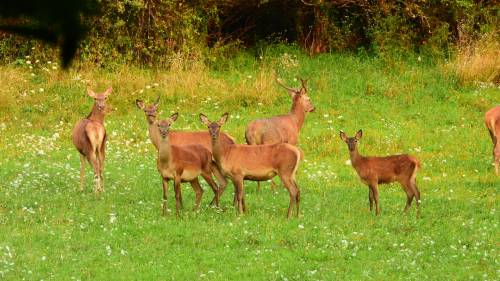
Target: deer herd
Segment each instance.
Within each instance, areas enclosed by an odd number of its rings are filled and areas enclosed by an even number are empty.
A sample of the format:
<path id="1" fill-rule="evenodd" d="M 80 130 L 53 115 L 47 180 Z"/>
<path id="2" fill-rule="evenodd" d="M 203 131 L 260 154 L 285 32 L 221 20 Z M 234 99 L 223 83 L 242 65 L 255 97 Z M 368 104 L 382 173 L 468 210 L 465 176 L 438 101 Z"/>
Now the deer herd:
<path id="1" fill-rule="evenodd" d="M 199 182 L 200 175 L 212 189 L 214 196 L 210 204 L 218 205 L 229 180 L 234 184 L 234 196 L 233 203 L 240 214 L 246 212 L 244 180 L 257 181 L 260 191 L 260 181 L 272 180 L 275 176 L 279 177 L 284 187 L 288 190 L 290 198 L 287 217 L 291 217 L 295 206 L 297 218 L 300 213 L 300 204 L 301 192 L 296 180 L 299 163 L 305 157 L 302 151 L 297 145 L 301 128 L 308 113 L 315 110 L 307 91 L 307 82 L 301 79 L 301 87 L 297 89 L 286 86 L 277 80 L 278 84 L 287 90 L 292 100 L 291 111 L 287 114 L 251 121 L 245 132 L 246 144 L 237 144 L 231 136 L 221 131 L 221 127 L 228 121 L 229 114 L 225 113 L 216 121 L 212 121 L 203 113 L 199 114 L 200 121 L 207 127 L 207 131 L 189 132 L 169 130 L 178 118 L 177 112 L 163 121 L 157 118 L 160 97 L 152 104 L 147 105 L 141 100 L 136 100 L 136 106 L 144 112 L 148 125 L 149 138 L 157 151 L 157 169 L 162 179 L 163 195 L 162 213 L 166 215 L 169 181 L 173 181 L 176 205 L 176 213 L 178 217 L 182 206 L 181 183 L 189 182 L 195 193 L 195 209 L 198 209 L 202 198 L 203 190 Z M 404 154 L 381 157 L 362 156 L 358 151 L 357 144 L 364 134 L 360 129 L 353 137 L 349 137 L 341 130 L 340 137 L 347 145 L 352 165 L 362 182 L 369 186 L 369 200 L 370 212 L 375 207 L 375 214 L 380 214 L 378 184 L 399 182 L 408 196 L 404 212 L 409 209 L 414 198 L 419 216 L 420 194 L 416 182 L 416 176 L 421 164 L 414 156 Z M 77 122 L 72 133 L 72 140 L 80 155 L 80 190 L 83 191 L 84 181 L 85 162 L 89 162 L 94 171 L 95 193 L 104 191 L 103 171 L 105 158 L 106 132 L 104 125 L 107 98 L 112 91 L 111 86 L 105 92 L 98 94 L 88 88 L 88 95 L 95 100 L 91 113 L 85 118 Z M 499 176 L 500 146 L 498 139 L 500 132 L 500 105 L 485 113 L 485 122 L 493 143 L 493 157 L 496 175 Z"/>

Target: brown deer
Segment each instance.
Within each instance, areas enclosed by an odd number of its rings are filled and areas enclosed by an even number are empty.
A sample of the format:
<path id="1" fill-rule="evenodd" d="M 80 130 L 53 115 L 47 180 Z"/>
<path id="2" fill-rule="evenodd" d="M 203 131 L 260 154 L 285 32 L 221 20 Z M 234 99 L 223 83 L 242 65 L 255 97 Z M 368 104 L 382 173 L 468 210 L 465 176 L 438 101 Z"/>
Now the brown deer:
<path id="1" fill-rule="evenodd" d="M 495 169 L 495 173 L 498 177 L 499 173 L 500 157 L 500 144 L 498 140 L 500 133 L 500 106 L 496 106 L 491 109 L 485 113 L 485 123 L 488 130 L 493 143 L 493 158 Z"/>
<path id="2" fill-rule="evenodd" d="M 166 120 L 154 121 L 157 128 L 160 138 L 158 150 L 157 167 L 162 178 L 163 190 L 163 216 L 167 207 L 167 200 L 168 184 L 169 180 L 173 180 L 176 200 L 176 212 L 178 217 L 181 206 L 182 208 L 180 182 L 189 182 L 193 188 L 196 194 L 195 203 L 195 209 L 199 208 L 200 202 L 202 197 L 203 191 L 197 178 L 201 175 L 211 187 L 215 195 L 214 199 L 216 206 L 219 206 L 219 189 L 211 177 L 212 156 L 211 152 L 200 144 L 186 145 L 171 145 L 169 137 L 169 130 L 171 125 L 177 118 L 179 114 L 175 113 Z"/>
<path id="3" fill-rule="evenodd" d="M 77 122 L 72 132 L 72 140 L 76 148 L 80 154 L 80 161 L 81 165 L 80 174 L 80 191 L 83 191 L 83 185 L 85 169 L 85 162 L 88 161 L 94 170 L 95 188 L 95 192 L 104 191 L 103 176 L 103 171 L 105 155 L 106 133 L 104 126 L 104 118 L 106 106 L 105 102 L 108 96 L 112 91 L 112 87 L 109 87 L 105 92 L 98 94 L 94 92 L 89 88 L 87 91 L 89 96 L 94 99 L 94 104 L 91 113 L 84 119 Z"/>
<path id="4" fill-rule="evenodd" d="M 170 144 L 173 145 L 187 145 L 198 144 L 203 146 L 211 152 L 212 147 L 211 144 L 211 140 L 208 132 L 203 131 L 195 132 L 171 131 L 168 135 Z M 142 100 L 138 99 L 135 101 L 138 108 L 144 111 L 149 126 L 148 128 L 149 136 L 151 141 L 157 150 L 159 149 L 160 135 L 158 129 L 155 125 L 159 102 L 160 102 L 160 97 L 159 95 L 154 103 L 146 105 Z M 220 187 L 225 187 L 228 183 L 216 166 L 212 165 L 213 173 L 217 180 Z M 230 144 L 235 144 L 234 138 L 225 133 L 221 133 L 221 141 Z M 210 203 L 212 205 L 215 201 L 215 197 Z"/>
<path id="5" fill-rule="evenodd" d="M 351 162 L 354 168 L 363 182 L 369 186 L 369 195 L 370 211 L 372 211 L 374 201 L 376 206 L 376 215 L 380 214 L 378 184 L 392 183 L 396 181 L 400 183 L 407 195 L 407 201 L 404 211 L 407 212 L 411 205 L 413 199 L 415 196 L 417 208 L 417 217 L 419 213 L 420 193 L 416 184 L 416 176 L 417 172 L 420 167 L 420 163 L 415 157 L 407 155 L 396 155 L 384 157 L 365 157 L 360 155 L 357 148 L 357 142 L 362 138 L 362 130 L 359 130 L 354 137 L 347 137 L 343 131 L 340 131 L 340 137 L 348 146 Z"/>
<path id="6" fill-rule="evenodd" d="M 244 188 L 243 181 L 248 180 L 259 181 L 268 180 L 278 175 L 291 196 L 287 216 L 290 219 L 294 205 L 296 205 L 297 217 L 299 216 L 300 204 L 300 190 L 297 185 L 295 178 L 301 157 L 301 153 L 299 149 L 291 144 L 283 143 L 268 145 L 249 145 L 229 144 L 225 143 L 220 140 L 220 127 L 227 121 L 228 113 L 223 114 L 218 122 L 212 122 L 201 112 L 200 117 L 201 121 L 208 127 L 212 142 L 212 148 L 213 156 L 218 167 L 227 177 L 231 178 L 236 190 L 237 200 L 237 207 L 240 214 L 247 210 L 244 199 Z M 225 191 L 221 188 L 219 193 L 220 195 Z"/>
<path id="7" fill-rule="evenodd" d="M 288 87 L 276 80 L 278 84 L 286 89 L 292 99 L 292 106 L 288 114 L 276 116 L 270 118 L 258 119 L 251 122 L 247 127 L 245 134 L 247 144 L 252 145 L 283 143 L 288 143 L 296 146 L 298 141 L 300 130 L 304 122 L 307 113 L 315 111 L 315 109 L 307 93 L 307 81 L 300 78 L 301 82 L 301 88 L 297 89 Z M 258 191 L 260 191 L 260 182 L 258 182 Z M 274 182 L 272 182 L 272 186 L 274 186 Z"/>

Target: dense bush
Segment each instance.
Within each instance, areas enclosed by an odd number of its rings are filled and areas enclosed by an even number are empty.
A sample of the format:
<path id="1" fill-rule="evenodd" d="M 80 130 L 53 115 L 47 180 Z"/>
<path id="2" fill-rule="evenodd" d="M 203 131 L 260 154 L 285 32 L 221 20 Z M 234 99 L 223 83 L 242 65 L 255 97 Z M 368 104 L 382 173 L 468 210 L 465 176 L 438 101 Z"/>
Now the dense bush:
<path id="1" fill-rule="evenodd" d="M 407 0 L 330 0 L 286 0 L 214 1 L 134 0 L 100 0 L 101 13 L 97 16 L 84 19 L 91 29 L 88 37 L 81 45 L 78 56 L 87 63 L 102 65 L 113 63 L 138 63 L 153 66 L 169 66 L 173 59 L 182 56 L 187 60 L 203 58 L 206 62 L 216 62 L 217 58 L 231 55 L 241 47 L 259 47 L 272 42 L 295 42 L 310 54 L 332 51 L 355 51 L 360 49 L 392 55 L 401 55 L 410 52 L 420 52 L 434 56 L 447 55 L 450 47 L 461 41 L 479 38 L 482 33 L 493 31 L 498 24 L 498 7 L 492 1 L 466 0 L 411 1 Z M 6 34 L 0 34 L 0 58 L 4 64 L 34 52 L 41 52 L 38 57 L 54 55 L 37 43 Z"/>

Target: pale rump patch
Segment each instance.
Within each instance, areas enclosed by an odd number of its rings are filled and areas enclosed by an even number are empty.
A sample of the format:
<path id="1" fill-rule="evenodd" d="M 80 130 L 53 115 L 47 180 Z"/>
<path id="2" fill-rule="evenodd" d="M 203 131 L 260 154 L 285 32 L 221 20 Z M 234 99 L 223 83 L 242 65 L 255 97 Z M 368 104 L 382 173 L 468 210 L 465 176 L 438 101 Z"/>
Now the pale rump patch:
<path id="1" fill-rule="evenodd" d="M 93 150 L 98 149 L 102 143 L 104 139 L 105 134 L 105 130 L 103 126 L 100 124 L 96 122 L 91 122 L 86 125 L 85 130 L 86 133 L 91 143 Z"/>

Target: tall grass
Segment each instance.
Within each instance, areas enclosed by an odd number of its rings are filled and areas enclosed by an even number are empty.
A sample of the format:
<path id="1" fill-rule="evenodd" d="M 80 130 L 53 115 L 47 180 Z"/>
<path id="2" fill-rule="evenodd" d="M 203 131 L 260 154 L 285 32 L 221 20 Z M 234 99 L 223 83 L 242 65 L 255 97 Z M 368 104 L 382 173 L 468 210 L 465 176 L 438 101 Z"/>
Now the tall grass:
<path id="1" fill-rule="evenodd" d="M 455 72 L 459 80 L 462 84 L 470 84 L 474 82 L 491 83 L 498 85 L 500 85 L 500 32 L 491 32 L 483 35 L 477 40 L 472 41 L 466 40 L 459 44 L 457 54 L 452 64 Z"/>

